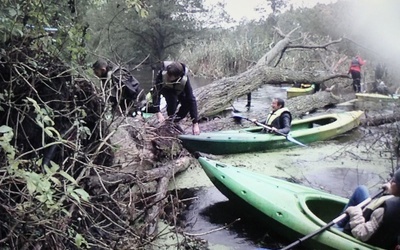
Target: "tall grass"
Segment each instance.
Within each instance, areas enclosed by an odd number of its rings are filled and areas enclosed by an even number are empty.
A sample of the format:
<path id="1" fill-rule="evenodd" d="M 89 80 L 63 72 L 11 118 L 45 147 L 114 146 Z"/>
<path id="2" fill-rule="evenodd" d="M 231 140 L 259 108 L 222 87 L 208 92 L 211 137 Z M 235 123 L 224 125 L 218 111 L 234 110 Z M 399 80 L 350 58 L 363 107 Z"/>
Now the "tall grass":
<path id="1" fill-rule="evenodd" d="M 271 41 L 271 37 L 266 31 L 262 31 L 262 25 L 249 24 L 228 30 L 213 30 L 198 40 L 190 41 L 181 51 L 179 58 L 188 64 L 194 75 L 216 78 L 231 76 L 245 71 L 252 65 L 266 52 Z"/>

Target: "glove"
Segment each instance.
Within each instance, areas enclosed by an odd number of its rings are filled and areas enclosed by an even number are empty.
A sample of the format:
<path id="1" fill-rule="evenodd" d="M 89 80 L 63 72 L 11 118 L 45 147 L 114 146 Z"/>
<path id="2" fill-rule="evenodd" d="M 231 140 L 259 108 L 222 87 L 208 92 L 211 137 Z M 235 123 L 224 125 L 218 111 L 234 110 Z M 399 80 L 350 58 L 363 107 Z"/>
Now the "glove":
<path id="1" fill-rule="evenodd" d="M 350 227 L 353 228 L 356 226 L 365 222 L 365 220 L 362 214 L 362 211 L 360 207 L 351 206 L 347 208 L 345 212 L 349 215 L 350 219 Z"/>
<path id="2" fill-rule="evenodd" d="M 347 208 L 345 212 L 351 217 L 353 217 L 359 214 L 362 214 L 362 212 L 361 208 L 355 206 L 351 206 Z"/>

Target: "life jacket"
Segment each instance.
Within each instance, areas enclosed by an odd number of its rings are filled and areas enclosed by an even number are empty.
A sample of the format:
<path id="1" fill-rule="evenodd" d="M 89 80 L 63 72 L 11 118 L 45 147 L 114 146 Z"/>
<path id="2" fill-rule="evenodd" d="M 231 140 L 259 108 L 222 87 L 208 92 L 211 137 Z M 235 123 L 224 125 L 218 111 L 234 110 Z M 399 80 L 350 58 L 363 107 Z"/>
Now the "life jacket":
<path id="1" fill-rule="evenodd" d="M 367 222 L 370 218 L 372 213 L 376 208 L 380 207 L 384 207 L 384 213 L 383 218 L 381 224 L 375 233 L 371 237 L 367 242 L 369 244 L 380 247 L 386 249 L 394 249 L 398 243 L 398 239 L 400 232 L 400 197 L 389 196 L 384 196 L 380 198 L 379 197 L 378 201 L 371 205 L 367 206 L 363 212 L 363 216 Z"/>
<path id="2" fill-rule="evenodd" d="M 288 113 L 290 115 L 290 119 L 291 121 L 292 117 L 288 109 L 284 107 L 279 109 L 274 112 L 270 112 L 266 120 L 266 125 L 280 129 L 282 128 L 282 123 L 280 119 L 282 114 L 284 113 Z"/>
<path id="3" fill-rule="evenodd" d="M 174 62 L 172 61 L 164 61 L 162 67 L 162 83 L 163 87 L 167 88 L 172 89 L 179 95 L 184 89 L 187 81 L 188 81 L 188 68 L 183 65 L 182 66 L 184 70 L 184 71 L 183 75 L 179 77 L 177 81 L 173 82 L 168 82 L 166 79 L 167 72 L 166 71 L 167 66 Z"/>

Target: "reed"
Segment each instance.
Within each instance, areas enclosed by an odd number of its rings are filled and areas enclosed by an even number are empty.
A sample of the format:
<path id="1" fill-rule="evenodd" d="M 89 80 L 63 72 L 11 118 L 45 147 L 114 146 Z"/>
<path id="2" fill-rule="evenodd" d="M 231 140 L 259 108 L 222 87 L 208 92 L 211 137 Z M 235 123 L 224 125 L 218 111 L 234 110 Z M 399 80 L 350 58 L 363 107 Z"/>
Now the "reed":
<path id="1" fill-rule="evenodd" d="M 218 78 L 230 76 L 246 71 L 248 67 L 256 63 L 260 56 L 268 51 L 268 47 L 271 40 L 269 35 L 263 32 L 259 33 L 252 30 L 250 25 L 232 30 L 222 30 L 219 32 L 213 32 L 201 39 L 189 42 L 182 50 L 180 54 L 181 60 L 186 62 L 190 67 L 194 75 L 204 76 L 214 78 Z"/>

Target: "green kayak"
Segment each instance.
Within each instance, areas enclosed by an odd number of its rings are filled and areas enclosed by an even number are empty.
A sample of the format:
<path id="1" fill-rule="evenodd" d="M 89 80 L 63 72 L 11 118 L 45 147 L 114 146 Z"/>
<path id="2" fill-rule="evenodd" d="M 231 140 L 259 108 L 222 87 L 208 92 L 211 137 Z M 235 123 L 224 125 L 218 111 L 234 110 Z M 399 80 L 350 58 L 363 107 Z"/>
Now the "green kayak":
<path id="1" fill-rule="evenodd" d="M 388 95 L 384 95 L 376 93 L 356 93 L 356 96 L 357 100 L 368 101 L 375 101 L 392 102 L 399 101 L 399 95 L 392 95 L 394 96 Z"/>
<path id="2" fill-rule="evenodd" d="M 287 89 L 287 97 L 288 99 L 291 98 L 304 95 L 309 95 L 314 93 L 315 91 L 315 85 L 313 84 L 308 87 L 300 87 L 302 88 L 296 87 L 291 87 Z"/>
<path id="3" fill-rule="evenodd" d="M 229 199 L 250 214 L 255 215 L 260 221 L 260 223 L 267 223 L 272 230 L 290 241 L 294 241 L 319 229 L 334 219 L 340 214 L 348 200 L 344 198 L 311 188 L 247 170 L 243 168 L 235 167 L 202 157 L 197 158 L 205 172 L 217 189 Z M 356 250 L 369 249 L 381 249 L 362 242 L 349 235 L 342 232 L 333 227 L 302 243 L 309 249 L 352 249 Z"/>
<path id="4" fill-rule="evenodd" d="M 228 154 L 252 152 L 269 150 L 296 145 L 298 145 L 287 140 L 284 136 L 266 133 L 263 133 L 261 127 L 252 127 L 244 129 L 202 133 L 199 135 L 179 135 L 179 138 L 182 142 L 184 147 L 191 152 L 199 151 L 205 153 L 220 155 L 221 154 Z M 305 144 L 318 141 L 329 139 L 355 128 L 360 125 L 360 118 L 363 113 L 362 111 L 351 111 L 348 112 L 325 114 L 304 119 L 293 120 L 290 133 L 291 137 L 300 142 Z"/>

